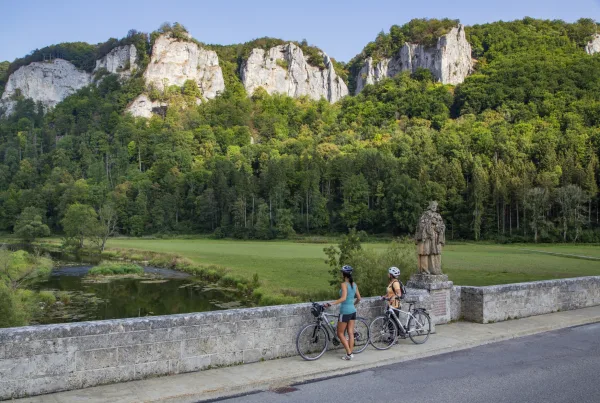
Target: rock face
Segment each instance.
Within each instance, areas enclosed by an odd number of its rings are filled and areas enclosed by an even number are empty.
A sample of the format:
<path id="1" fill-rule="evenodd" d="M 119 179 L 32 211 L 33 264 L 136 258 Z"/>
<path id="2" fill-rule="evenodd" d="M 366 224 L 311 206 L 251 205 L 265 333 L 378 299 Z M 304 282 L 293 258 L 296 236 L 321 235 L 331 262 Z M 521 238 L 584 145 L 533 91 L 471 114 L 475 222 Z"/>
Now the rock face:
<path id="1" fill-rule="evenodd" d="M 463 82 L 472 69 L 471 47 L 466 39 L 464 25 L 458 25 L 447 34 L 440 37 L 435 47 L 427 47 L 417 44 L 406 43 L 395 56 L 389 59 L 384 59 L 375 64 L 371 57 L 367 58 L 356 78 L 356 89 L 354 93 L 358 94 L 366 85 L 375 83 L 386 77 L 392 77 L 403 71 L 415 71 L 419 68 L 424 68 L 430 70 L 437 81 L 447 84 L 455 85 Z"/>
<path id="2" fill-rule="evenodd" d="M 55 59 L 51 62 L 34 62 L 26 66 L 20 68 L 11 74 L 6 84 L 5 90 L 2 96 L 2 102 L 5 106 L 8 115 L 12 109 L 12 104 L 11 97 L 19 93 L 26 98 L 30 98 L 36 102 L 41 102 L 46 110 L 53 107 L 67 97 L 85 86 L 90 84 L 91 80 L 91 75 L 86 72 L 78 70 L 72 63 L 61 59 Z"/>
<path id="3" fill-rule="evenodd" d="M 104 57 L 96 61 L 96 66 L 94 70 L 94 73 L 101 69 L 105 69 L 110 73 L 117 74 L 123 78 L 129 77 L 133 71 L 138 67 L 136 63 L 137 55 L 137 48 L 133 45 L 129 45 L 125 46 L 120 46 L 113 49 Z"/>
<path id="4" fill-rule="evenodd" d="M 211 99 L 224 90 L 224 81 L 222 72 L 216 52 L 200 48 L 196 43 L 178 40 L 162 34 L 156 41 L 153 47 L 151 60 L 144 75 L 148 84 L 154 84 L 160 91 L 166 85 L 173 85 L 182 86 L 188 80 L 195 80 L 205 99 Z"/>
<path id="5" fill-rule="evenodd" d="M 152 101 L 147 95 L 143 94 L 135 99 L 129 106 L 127 109 L 133 116 L 149 118 L 152 117 L 153 113 L 158 113 L 161 108 L 166 107 L 166 104 L 162 103 L 158 101 Z"/>
<path id="6" fill-rule="evenodd" d="M 600 34 L 596 34 L 592 40 L 586 45 L 585 50 L 587 53 L 591 55 L 600 52 Z"/>
<path id="7" fill-rule="evenodd" d="M 348 89 L 343 80 L 336 75 L 332 61 L 326 54 L 322 53 L 324 69 L 309 64 L 300 48 L 292 43 L 272 47 L 268 52 L 262 49 L 253 49 L 249 57 L 242 66 L 241 73 L 241 79 L 247 91 L 250 95 L 259 87 L 263 87 L 269 94 L 278 93 L 285 94 L 293 97 L 306 96 L 317 100 L 322 97 L 333 103 L 337 101 L 348 94 Z"/>
<path id="8" fill-rule="evenodd" d="M 156 39 L 153 47 L 151 59 L 144 75 L 147 84 L 153 86 L 159 90 L 163 90 L 165 86 L 177 85 L 182 87 L 187 80 L 192 80 L 196 82 L 203 98 L 212 99 L 225 89 L 224 79 L 216 52 L 201 48 L 195 43 L 183 40 L 179 40 L 166 35 L 162 35 Z M 135 116 L 144 117 L 152 117 L 152 109 L 163 106 L 151 101 L 146 95 L 140 95 L 126 110 Z"/>

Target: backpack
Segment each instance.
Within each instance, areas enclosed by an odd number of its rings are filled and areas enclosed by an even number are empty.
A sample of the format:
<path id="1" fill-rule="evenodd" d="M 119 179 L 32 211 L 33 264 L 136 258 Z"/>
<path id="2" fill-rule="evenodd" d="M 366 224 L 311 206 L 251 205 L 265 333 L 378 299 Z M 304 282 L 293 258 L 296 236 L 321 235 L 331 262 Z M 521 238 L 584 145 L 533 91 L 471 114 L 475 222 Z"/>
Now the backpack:
<path id="1" fill-rule="evenodd" d="M 400 299 L 404 299 L 406 294 L 406 290 L 405 286 L 402 281 L 401 281 L 397 279 L 396 281 L 399 283 L 400 287 L 401 294 Z M 392 288 L 393 286 L 394 282 L 393 284 L 392 282 Z M 392 289 L 393 291 L 393 288 Z"/>

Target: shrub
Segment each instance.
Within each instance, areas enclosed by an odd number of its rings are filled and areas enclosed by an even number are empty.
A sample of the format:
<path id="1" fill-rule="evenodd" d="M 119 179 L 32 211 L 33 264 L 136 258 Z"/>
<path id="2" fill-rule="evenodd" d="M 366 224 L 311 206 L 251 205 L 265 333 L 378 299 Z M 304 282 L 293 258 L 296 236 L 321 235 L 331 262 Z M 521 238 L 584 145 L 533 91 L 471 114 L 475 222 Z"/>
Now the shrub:
<path id="1" fill-rule="evenodd" d="M 53 292 L 51 291 L 40 291 L 38 294 L 38 298 L 40 302 L 46 305 L 50 305 L 55 303 L 56 302 L 56 298 Z"/>
<path id="2" fill-rule="evenodd" d="M 393 241 L 381 254 L 371 249 L 361 249 L 353 252 L 347 262 L 355 269 L 354 274 L 354 278 L 359 285 L 359 289 L 362 297 L 383 295 L 388 282 L 388 268 L 392 266 L 398 267 L 401 271 L 401 279 L 405 284 L 414 272 L 417 266 L 415 250 L 413 245 L 407 242 Z"/>
<path id="3" fill-rule="evenodd" d="M 0 283 L 0 328 L 22 326 L 28 325 L 33 315 L 37 308 L 35 293 L 29 290 L 12 290 Z"/>
<path id="4" fill-rule="evenodd" d="M 114 275 L 137 274 L 143 274 L 144 272 L 143 268 L 138 265 L 129 263 L 107 262 L 102 262 L 101 264 L 91 269 L 88 273 L 88 275 L 93 276 L 107 276 Z"/>

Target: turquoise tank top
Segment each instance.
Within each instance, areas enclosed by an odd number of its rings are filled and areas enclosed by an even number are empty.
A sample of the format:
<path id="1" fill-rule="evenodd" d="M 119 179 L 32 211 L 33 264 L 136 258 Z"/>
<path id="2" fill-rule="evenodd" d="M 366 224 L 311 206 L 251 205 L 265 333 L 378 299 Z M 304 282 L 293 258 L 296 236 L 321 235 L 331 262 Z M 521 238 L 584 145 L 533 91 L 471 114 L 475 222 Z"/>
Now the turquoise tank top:
<path id="1" fill-rule="evenodd" d="M 351 314 L 356 312 L 356 307 L 355 309 L 354 303 L 356 291 L 356 284 L 350 285 L 347 281 L 347 297 L 345 301 L 340 304 L 340 314 Z M 342 291 L 340 288 L 340 296 L 342 295 Z"/>

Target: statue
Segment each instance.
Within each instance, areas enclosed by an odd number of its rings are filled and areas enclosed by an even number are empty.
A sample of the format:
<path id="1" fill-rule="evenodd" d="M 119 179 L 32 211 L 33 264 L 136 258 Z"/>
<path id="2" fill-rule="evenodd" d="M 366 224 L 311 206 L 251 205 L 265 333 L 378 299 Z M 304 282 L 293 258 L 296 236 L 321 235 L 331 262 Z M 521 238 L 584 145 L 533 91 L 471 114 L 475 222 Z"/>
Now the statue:
<path id="1" fill-rule="evenodd" d="M 415 243 L 417 244 L 418 262 L 419 273 L 438 275 L 442 275 L 441 264 L 441 259 L 442 247 L 445 243 L 445 225 L 441 216 L 437 211 L 438 205 L 437 201 L 431 201 L 428 208 L 422 215 L 417 226 L 415 237 Z"/>

